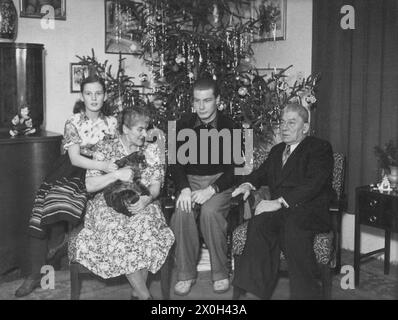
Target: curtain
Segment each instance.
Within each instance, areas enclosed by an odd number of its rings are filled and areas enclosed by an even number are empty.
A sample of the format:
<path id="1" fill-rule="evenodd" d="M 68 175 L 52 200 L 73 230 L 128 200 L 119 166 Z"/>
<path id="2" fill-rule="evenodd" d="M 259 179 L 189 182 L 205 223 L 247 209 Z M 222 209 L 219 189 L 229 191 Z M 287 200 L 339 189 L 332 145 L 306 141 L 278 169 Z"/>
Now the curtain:
<path id="1" fill-rule="evenodd" d="M 314 127 L 316 135 L 331 142 L 334 151 L 345 153 L 347 166 L 345 189 L 349 202 L 348 212 L 355 212 L 355 187 L 380 182 L 381 177 L 374 151 L 375 145 L 383 145 L 391 139 L 398 143 L 398 0 L 313 0 L 313 36 L 312 73 L 320 73 L 321 78 L 317 94 L 318 100 L 314 118 Z M 355 29 L 343 30 L 340 25 L 341 18 L 345 15 L 339 12 L 344 5 L 351 5 L 355 10 Z"/>

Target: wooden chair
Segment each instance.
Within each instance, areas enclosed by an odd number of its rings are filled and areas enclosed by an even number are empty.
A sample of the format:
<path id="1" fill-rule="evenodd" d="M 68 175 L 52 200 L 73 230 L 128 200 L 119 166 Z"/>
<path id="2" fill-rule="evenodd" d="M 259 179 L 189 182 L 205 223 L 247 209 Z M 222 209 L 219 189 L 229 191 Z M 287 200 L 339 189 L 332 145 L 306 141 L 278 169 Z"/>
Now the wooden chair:
<path id="1" fill-rule="evenodd" d="M 347 199 L 346 195 L 344 191 L 345 180 L 346 166 L 346 162 L 344 154 L 335 152 L 334 155 L 334 165 L 332 185 L 335 194 L 330 206 L 329 211 L 332 216 L 333 229 L 336 230 L 335 237 L 335 248 L 336 252 L 335 257 L 335 262 L 332 262 L 332 267 L 334 263 L 335 273 L 339 274 L 341 267 L 341 234 L 342 216 L 343 212 L 347 209 Z"/>
<path id="2" fill-rule="evenodd" d="M 335 196 L 330 206 L 330 211 L 332 219 L 332 232 L 317 234 L 314 239 L 314 252 L 320 269 L 321 277 L 323 298 L 327 300 L 331 298 L 332 280 L 332 270 L 339 272 L 341 263 L 341 216 L 346 207 L 346 197 L 344 196 L 345 158 L 343 154 L 339 153 L 334 153 L 334 163 L 332 187 L 335 192 Z M 249 221 L 246 221 L 233 231 L 233 239 L 232 250 L 234 258 L 237 262 L 240 256 L 243 251 L 246 240 L 247 225 Z M 233 299 L 238 299 L 242 291 L 238 288 L 234 287 L 233 292 Z M 242 207 L 243 200 L 241 201 L 240 208 L 240 215 L 243 216 Z M 281 259 L 285 259 L 283 253 L 281 253 Z"/>
<path id="3" fill-rule="evenodd" d="M 79 300 L 80 296 L 81 287 L 83 275 L 88 275 L 95 276 L 92 272 L 74 260 L 74 250 L 73 246 L 69 245 L 68 252 L 69 257 L 70 273 L 71 290 L 70 295 L 70 300 Z M 170 283 L 171 273 L 170 260 L 170 252 L 165 262 L 158 273 L 160 273 L 160 277 L 162 297 L 164 300 L 168 300 L 170 297 Z M 170 202 L 168 198 L 162 197 L 161 196 L 160 200 L 162 208 L 167 223 L 169 226 L 171 214 L 174 207 L 170 207 Z M 69 236 L 72 237 L 76 236 L 82 227 L 82 223 L 79 227 L 72 229 Z M 148 282 L 151 281 L 152 277 L 148 277 Z"/>

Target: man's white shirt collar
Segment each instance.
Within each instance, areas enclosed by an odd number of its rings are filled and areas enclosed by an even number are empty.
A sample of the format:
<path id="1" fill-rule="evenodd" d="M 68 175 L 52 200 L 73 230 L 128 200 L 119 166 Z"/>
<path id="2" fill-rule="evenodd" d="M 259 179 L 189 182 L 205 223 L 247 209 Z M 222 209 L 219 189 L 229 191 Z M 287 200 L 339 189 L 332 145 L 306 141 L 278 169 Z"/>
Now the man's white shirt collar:
<path id="1" fill-rule="evenodd" d="M 290 154 L 291 154 L 302 141 L 299 142 L 291 145 L 290 146 Z"/>

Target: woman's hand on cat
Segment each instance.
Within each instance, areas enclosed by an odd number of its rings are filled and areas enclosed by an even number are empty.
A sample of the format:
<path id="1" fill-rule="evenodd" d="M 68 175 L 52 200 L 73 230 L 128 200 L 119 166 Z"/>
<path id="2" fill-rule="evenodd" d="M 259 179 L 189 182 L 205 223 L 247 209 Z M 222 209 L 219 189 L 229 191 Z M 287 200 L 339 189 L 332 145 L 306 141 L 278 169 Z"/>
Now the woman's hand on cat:
<path id="1" fill-rule="evenodd" d="M 119 169 L 115 171 L 114 170 L 115 179 L 127 182 L 132 180 L 133 176 L 133 171 L 132 169 L 128 167 L 124 167 L 124 168 Z"/>
<path id="2" fill-rule="evenodd" d="M 128 205 L 128 210 L 134 215 L 141 212 L 143 210 L 144 210 L 147 205 L 151 203 L 152 199 L 152 197 L 144 195 L 142 196 L 140 196 L 139 200 L 135 203 L 129 206 Z"/>
<path id="3" fill-rule="evenodd" d="M 103 164 L 103 170 L 101 170 L 107 173 L 110 173 L 115 171 L 118 170 L 118 166 L 112 161 L 104 161 Z"/>

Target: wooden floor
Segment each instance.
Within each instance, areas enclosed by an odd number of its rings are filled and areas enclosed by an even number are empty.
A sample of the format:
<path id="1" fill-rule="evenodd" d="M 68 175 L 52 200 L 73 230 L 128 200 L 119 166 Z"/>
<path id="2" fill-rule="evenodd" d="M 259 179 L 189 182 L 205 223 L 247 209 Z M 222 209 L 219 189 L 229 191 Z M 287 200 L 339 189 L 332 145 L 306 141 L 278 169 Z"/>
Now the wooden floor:
<path id="1" fill-rule="evenodd" d="M 369 262 L 365 263 L 361 266 L 361 278 L 359 286 L 353 289 L 343 289 L 341 284 L 342 274 L 334 276 L 333 283 L 332 298 L 340 300 L 398 300 L 398 267 L 392 266 L 389 275 L 383 275 L 383 262 L 372 258 Z M 103 281 L 89 276 L 83 282 L 81 297 L 82 300 L 126 300 L 130 298 L 130 289 L 129 285 L 123 277 L 111 280 Z M 232 298 L 232 288 L 229 292 L 222 294 L 217 294 L 213 293 L 210 278 L 210 274 L 207 270 L 199 273 L 198 281 L 188 296 L 183 297 L 175 296 L 172 292 L 171 299 L 176 300 L 228 300 Z M 55 285 L 55 289 L 51 290 L 38 289 L 28 296 L 22 299 L 35 300 L 62 300 L 69 299 L 70 295 L 70 287 L 69 274 L 68 270 L 61 270 L 56 272 Z M 15 289 L 21 284 L 21 279 L 11 281 L 10 276 L 3 276 L 0 280 L 0 300 L 9 300 L 16 299 L 14 295 Z M 286 278 L 280 278 L 272 299 L 279 300 L 289 299 L 289 280 Z M 161 299 L 159 281 L 155 280 L 151 282 L 150 289 L 155 299 Z M 343 265 L 353 265 L 353 253 L 348 251 L 343 251 Z"/>

